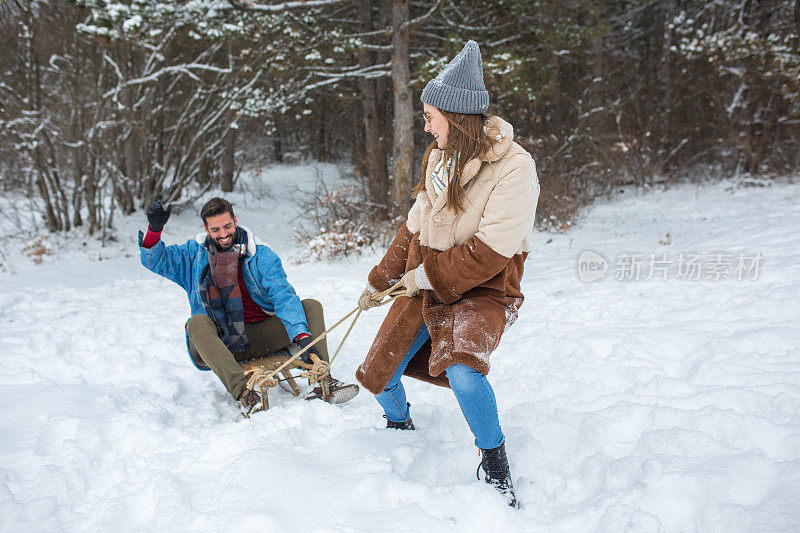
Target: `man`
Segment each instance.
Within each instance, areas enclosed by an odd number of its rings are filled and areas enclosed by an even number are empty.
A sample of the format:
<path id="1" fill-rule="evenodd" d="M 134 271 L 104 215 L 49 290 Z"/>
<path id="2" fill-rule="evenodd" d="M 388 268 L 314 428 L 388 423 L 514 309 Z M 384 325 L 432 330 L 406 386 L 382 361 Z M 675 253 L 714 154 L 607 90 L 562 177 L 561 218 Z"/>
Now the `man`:
<path id="1" fill-rule="evenodd" d="M 323 310 L 319 301 L 309 299 L 301 301 L 288 281 L 278 256 L 243 226 L 239 226 L 231 204 L 223 198 L 216 197 L 206 203 L 200 212 L 205 231 L 182 245 L 166 246 L 159 237 L 170 215 L 171 205 L 164 209 L 159 199 L 147 209 L 148 229 L 147 234 L 139 233 L 141 263 L 149 270 L 175 282 L 187 291 L 192 315 L 186 324 L 187 348 L 197 369 L 214 371 L 232 396 L 241 402 L 247 414 L 263 409 L 258 392 L 246 388 L 247 379 L 238 361 L 267 356 L 292 345 L 297 349 L 305 348 L 325 330 Z M 331 403 L 343 403 L 358 394 L 358 386 L 345 384 L 328 377 Z M 324 338 L 301 356 L 304 362 L 311 363 L 311 353 L 328 362 L 327 342 Z"/>

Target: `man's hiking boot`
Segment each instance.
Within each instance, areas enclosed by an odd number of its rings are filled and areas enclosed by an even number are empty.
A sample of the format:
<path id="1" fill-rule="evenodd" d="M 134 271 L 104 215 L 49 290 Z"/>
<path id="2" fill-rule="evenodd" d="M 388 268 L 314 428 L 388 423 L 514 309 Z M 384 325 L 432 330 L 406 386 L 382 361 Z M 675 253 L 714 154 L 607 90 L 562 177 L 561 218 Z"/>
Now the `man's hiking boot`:
<path id="1" fill-rule="evenodd" d="M 483 468 L 485 473 L 485 481 L 496 488 L 505 498 L 509 506 L 515 508 L 519 508 L 514 491 L 511 479 L 507 457 L 504 444 L 502 444 L 498 447 L 493 449 L 479 449 L 482 455 L 482 459 L 478 467 L 476 474 L 480 480 L 480 469 Z"/>
<path id="2" fill-rule="evenodd" d="M 320 399 L 332 404 L 339 404 L 344 403 L 354 398 L 360 390 L 357 384 L 348 384 L 331 377 L 330 375 L 326 375 L 323 379 L 324 383 L 316 386 L 306 398 L 307 400 L 316 399 Z M 323 387 L 327 389 L 327 395 L 324 390 Z"/>
<path id="3" fill-rule="evenodd" d="M 390 429 L 411 430 L 416 430 L 412 420 L 410 416 L 410 410 L 409 411 L 409 415 L 404 421 L 396 422 L 389 420 L 387 416 L 383 415 L 387 420 L 386 428 Z M 407 406 L 410 408 L 410 403 L 407 402 Z"/>
<path id="4" fill-rule="evenodd" d="M 251 389 L 246 389 L 240 396 L 238 400 L 241 403 L 243 415 L 248 419 L 253 413 L 265 410 L 266 406 L 262 402 L 260 394 L 256 391 Z"/>

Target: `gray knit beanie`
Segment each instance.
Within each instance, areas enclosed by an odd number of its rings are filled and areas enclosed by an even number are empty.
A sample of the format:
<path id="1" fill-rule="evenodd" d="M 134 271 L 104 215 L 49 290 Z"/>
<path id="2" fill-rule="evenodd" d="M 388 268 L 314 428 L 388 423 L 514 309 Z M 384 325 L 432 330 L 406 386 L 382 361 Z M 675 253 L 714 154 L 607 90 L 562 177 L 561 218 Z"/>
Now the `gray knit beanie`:
<path id="1" fill-rule="evenodd" d="M 440 74 L 426 85 L 420 97 L 421 101 L 444 111 L 467 114 L 483 114 L 488 110 L 489 100 L 489 95 L 485 87 L 483 78 L 482 61 L 479 46 L 474 40 L 469 40 L 461 51 L 443 70 Z"/>

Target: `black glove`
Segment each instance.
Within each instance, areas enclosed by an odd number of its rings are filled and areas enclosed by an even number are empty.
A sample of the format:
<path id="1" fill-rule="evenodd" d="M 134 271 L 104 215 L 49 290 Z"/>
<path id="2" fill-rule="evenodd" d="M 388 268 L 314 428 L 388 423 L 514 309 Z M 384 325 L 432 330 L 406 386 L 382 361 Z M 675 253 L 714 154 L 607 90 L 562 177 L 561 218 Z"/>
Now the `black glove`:
<path id="1" fill-rule="evenodd" d="M 160 200 L 157 200 L 149 206 L 146 212 L 149 228 L 152 232 L 161 232 L 163 228 L 170 216 L 172 204 L 168 205 L 165 211 Z"/>
<path id="2" fill-rule="evenodd" d="M 321 359 L 321 355 L 315 346 L 313 346 L 305 352 L 300 356 L 301 360 L 307 364 L 312 364 L 311 354 L 314 354 Z M 303 349 L 304 349 L 312 343 L 313 339 L 309 335 L 301 338 L 296 338 L 293 343 Z"/>

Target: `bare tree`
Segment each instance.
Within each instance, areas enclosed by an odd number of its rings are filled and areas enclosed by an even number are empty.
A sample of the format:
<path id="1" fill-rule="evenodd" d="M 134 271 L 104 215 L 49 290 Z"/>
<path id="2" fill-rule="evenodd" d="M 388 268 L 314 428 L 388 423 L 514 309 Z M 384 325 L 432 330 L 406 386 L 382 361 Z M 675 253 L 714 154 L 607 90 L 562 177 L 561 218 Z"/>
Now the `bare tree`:
<path id="1" fill-rule="evenodd" d="M 392 3 L 392 13 L 391 22 L 393 26 L 392 43 L 392 73 L 394 112 L 393 161 L 394 203 L 396 215 L 403 215 L 408 202 L 409 194 L 411 187 L 413 156 L 414 152 L 413 131 L 413 103 L 410 86 L 409 45 L 409 28 L 405 25 L 408 20 L 408 0 L 396 0 Z"/>

